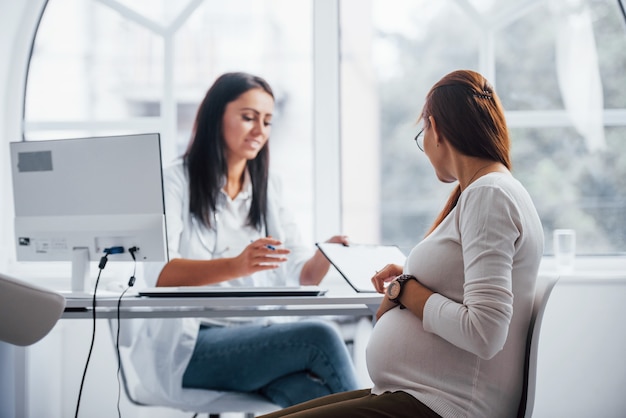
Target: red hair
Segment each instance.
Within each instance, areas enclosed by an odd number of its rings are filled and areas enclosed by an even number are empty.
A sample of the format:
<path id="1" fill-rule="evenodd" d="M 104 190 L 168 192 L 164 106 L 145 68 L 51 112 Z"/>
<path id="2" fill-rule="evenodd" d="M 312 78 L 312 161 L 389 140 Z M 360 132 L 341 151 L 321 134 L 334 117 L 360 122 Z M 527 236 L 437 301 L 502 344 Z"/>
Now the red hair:
<path id="1" fill-rule="evenodd" d="M 510 150 L 510 139 L 503 108 L 499 99 L 490 83 L 479 73 L 469 70 L 457 70 L 446 75 L 432 87 L 426 97 L 426 101 L 419 119 L 423 119 L 426 128 L 430 124 L 429 117 L 433 117 L 436 122 L 439 133 L 457 150 L 464 155 L 482 158 L 501 163 L 511 169 Z M 431 233 L 455 207 L 461 194 L 460 184 L 453 191 L 443 209 L 439 214 L 427 234 Z"/>

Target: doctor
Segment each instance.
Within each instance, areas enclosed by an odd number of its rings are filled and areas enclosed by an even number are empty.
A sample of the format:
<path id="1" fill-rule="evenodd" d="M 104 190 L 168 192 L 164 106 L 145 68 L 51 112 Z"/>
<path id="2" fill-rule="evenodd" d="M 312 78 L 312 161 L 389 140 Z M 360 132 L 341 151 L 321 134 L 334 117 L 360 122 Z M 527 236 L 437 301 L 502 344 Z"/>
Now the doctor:
<path id="1" fill-rule="evenodd" d="M 199 107 L 192 136 L 186 154 L 164 171 L 164 182 L 169 261 L 151 276 L 146 273 L 148 285 L 167 286 L 192 286 L 213 284 L 219 286 L 255 286 L 318 285 L 328 271 L 329 263 L 320 252 L 302 244 L 295 221 L 285 206 L 279 181 L 269 170 L 269 137 L 274 109 L 273 93 L 267 81 L 247 73 L 227 73 L 217 79 Z M 262 318 L 202 320 L 191 318 L 155 319 L 145 321 L 133 346 L 131 357 L 145 389 L 151 396 L 192 406 L 196 402 L 207 402 L 207 396 L 218 397 L 221 391 L 255 392 L 284 407 L 329 394 L 356 389 L 357 385 L 353 364 L 341 336 L 326 322 L 312 320 L 284 323 L 272 323 Z M 346 236 L 333 236 L 328 242 L 348 243 Z M 182 388 L 206 389 L 211 391 L 186 391 Z"/>

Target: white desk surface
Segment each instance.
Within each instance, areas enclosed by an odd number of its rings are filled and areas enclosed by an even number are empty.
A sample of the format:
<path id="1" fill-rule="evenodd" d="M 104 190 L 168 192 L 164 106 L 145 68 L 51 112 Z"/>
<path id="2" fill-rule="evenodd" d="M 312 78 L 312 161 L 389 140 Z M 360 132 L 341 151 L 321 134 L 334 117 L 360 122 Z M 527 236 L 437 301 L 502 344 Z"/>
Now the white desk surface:
<path id="1" fill-rule="evenodd" d="M 321 315 L 371 315 L 375 313 L 383 296 L 377 293 L 335 292 L 329 291 L 326 295 L 320 296 L 243 297 L 139 297 L 135 295 L 125 295 L 121 300 L 118 314 L 122 318 L 208 317 L 261 316 L 298 316 Z M 62 318 L 92 318 L 92 298 L 68 298 L 65 311 Z M 117 318 L 119 297 L 99 296 L 96 299 L 96 318 Z"/>

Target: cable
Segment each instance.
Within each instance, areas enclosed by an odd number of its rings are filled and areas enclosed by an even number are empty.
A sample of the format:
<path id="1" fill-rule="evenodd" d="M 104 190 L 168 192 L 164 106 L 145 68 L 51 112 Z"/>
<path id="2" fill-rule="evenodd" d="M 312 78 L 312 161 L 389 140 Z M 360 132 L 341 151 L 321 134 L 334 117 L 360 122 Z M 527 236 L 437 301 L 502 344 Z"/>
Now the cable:
<path id="1" fill-rule="evenodd" d="M 118 299 L 117 306 L 117 319 L 116 342 L 116 348 L 117 360 L 118 364 L 116 373 L 118 385 L 117 404 L 116 403 L 118 415 L 121 418 L 120 402 L 121 398 L 121 383 L 120 379 L 121 365 L 121 356 L 119 344 L 121 324 L 120 319 L 120 311 L 121 301 L 124 295 L 132 285 L 129 285 L 121 294 Z M 134 275 L 130 278 L 134 280 Z"/>
<path id="2" fill-rule="evenodd" d="M 79 411 L 85 379 L 93 349 L 95 341 L 96 331 L 96 295 L 97 289 L 102 272 L 105 267 L 108 260 L 108 256 L 109 252 L 105 249 L 105 255 L 100 259 L 99 266 L 99 270 L 95 284 L 93 296 L 92 301 L 92 318 L 93 320 L 91 341 L 89 350 L 81 381 L 74 418 L 78 418 Z M 123 253 L 123 247 L 122 250 Z"/>
<path id="3" fill-rule="evenodd" d="M 117 246 L 104 249 L 104 256 L 101 257 L 98 267 L 99 269 L 94 288 L 94 291 L 92 299 L 92 334 L 90 346 L 81 381 L 75 412 L 75 418 L 78 418 L 83 388 L 95 341 L 96 331 L 96 298 L 97 290 L 102 271 L 103 271 L 108 261 L 108 255 L 113 254 L 119 254 L 124 252 L 124 247 Z M 137 247 L 133 247 L 133 251 L 137 251 Z M 134 273 L 133 278 L 134 280 Z"/>
<path id="4" fill-rule="evenodd" d="M 117 361 L 118 363 L 116 376 L 117 376 L 118 387 L 117 402 L 116 406 L 117 406 L 118 417 L 122 418 L 121 417 L 120 401 L 121 399 L 121 383 L 120 379 L 121 365 L 121 356 L 119 342 L 120 337 L 121 321 L 121 317 L 120 313 L 121 303 L 122 299 L 125 294 L 134 284 L 136 280 L 135 276 L 136 272 L 136 260 L 135 253 L 140 249 L 134 246 L 128 250 L 132 257 L 134 261 L 133 272 L 129 279 L 127 287 L 123 291 L 120 295 L 117 302 L 117 308 L 116 313 L 117 319 L 116 342 L 115 346 L 116 346 Z"/>
<path id="5" fill-rule="evenodd" d="M 626 11 L 623 0 L 618 0 L 618 3 L 623 17 L 626 24 Z"/>
<path id="6" fill-rule="evenodd" d="M 135 252 L 139 251 L 139 248 L 135 246 L 132 247 L 128 249 L 128 250 L 132 257 L 135 262 L 136 262 Z"/>

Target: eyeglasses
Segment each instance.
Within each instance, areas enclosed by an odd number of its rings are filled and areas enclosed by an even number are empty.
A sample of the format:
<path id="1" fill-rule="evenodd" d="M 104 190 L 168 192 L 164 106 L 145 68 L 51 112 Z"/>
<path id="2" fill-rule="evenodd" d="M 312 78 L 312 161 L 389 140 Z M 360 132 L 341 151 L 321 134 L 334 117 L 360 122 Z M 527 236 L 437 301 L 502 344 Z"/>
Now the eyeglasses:
<path id="1" fill-rule="evenodd" d="M 422 128 L 414 138 L 417 146 L 420 150 L 420 151 L 424 152 L 424 128 Z"/>

